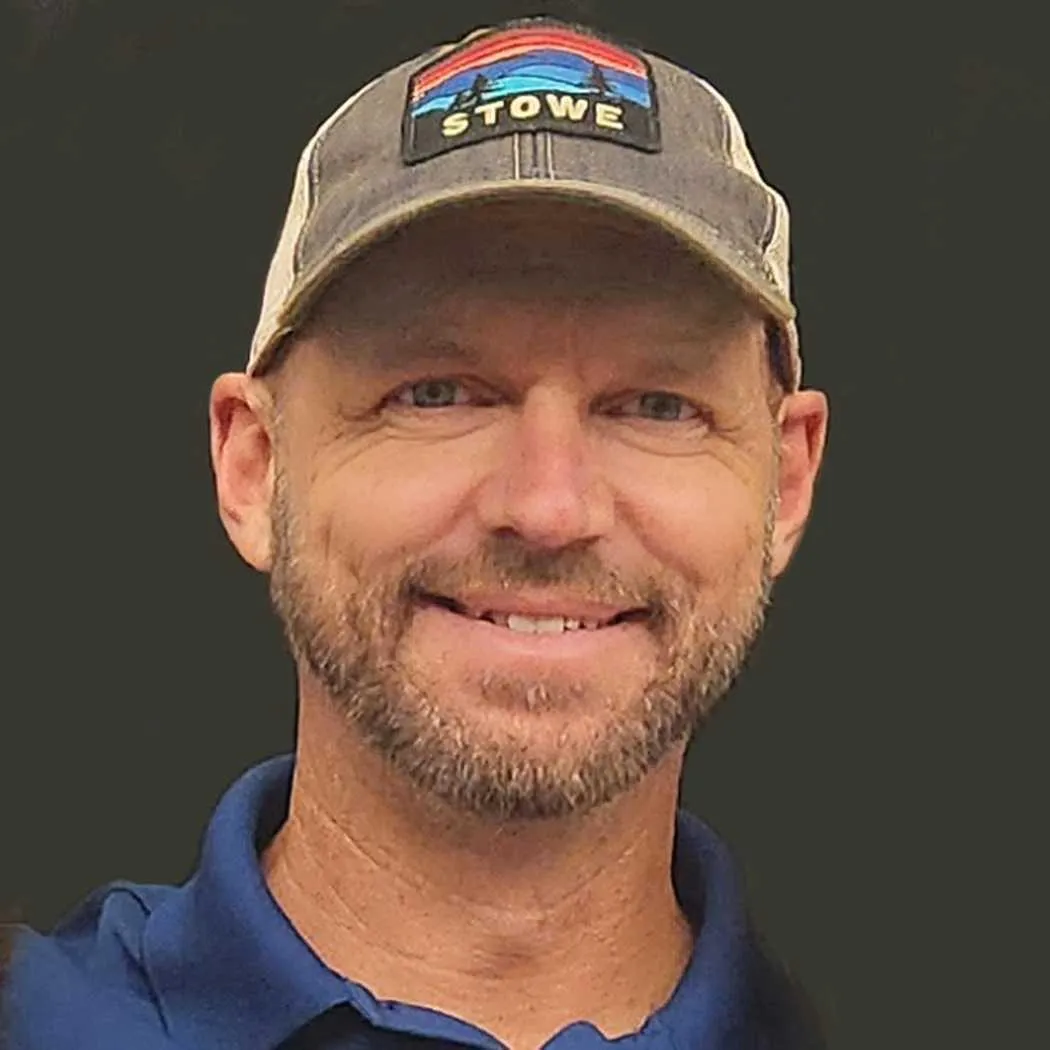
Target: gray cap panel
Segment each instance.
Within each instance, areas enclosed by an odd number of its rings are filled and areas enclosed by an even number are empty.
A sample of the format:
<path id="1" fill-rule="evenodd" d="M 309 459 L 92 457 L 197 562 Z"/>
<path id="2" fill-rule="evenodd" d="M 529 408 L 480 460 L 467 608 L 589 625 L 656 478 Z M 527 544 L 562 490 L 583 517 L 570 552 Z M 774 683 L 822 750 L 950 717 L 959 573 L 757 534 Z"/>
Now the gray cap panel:
<path id="1" fill-rule="evenodd" d="M 766 265 L 759 246 L 770 223 L 774 203 L 767 191 L 745 174 L 727 166 L 702 150 L 688 154 L 688 165 L 671 161 L 666 148 L 664 154 L 648 155 L 603 143 L 584 144 L 579 140 L 555 136 L 552 148 L 555 177 L 612 186 L 659 201 L 663 205 L 702 220 L 761 281 L 774 284 L 773 276 Z"/>

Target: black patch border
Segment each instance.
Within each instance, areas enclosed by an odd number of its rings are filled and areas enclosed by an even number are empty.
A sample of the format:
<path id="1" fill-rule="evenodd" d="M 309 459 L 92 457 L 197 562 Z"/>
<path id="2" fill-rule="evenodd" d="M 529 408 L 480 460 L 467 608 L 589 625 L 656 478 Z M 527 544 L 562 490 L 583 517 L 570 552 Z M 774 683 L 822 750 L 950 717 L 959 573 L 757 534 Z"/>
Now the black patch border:
<path id="1" fill-rule="evenodd" d="M 533 132 L 546 131 L 575 138 L 587 138 L 638 150 L 645 153 L 657 153 L 663 150 L 657 86 L 649 58 L 640 50 L 610 36 L 583 25 L 547 17 L 518 19 L 503 23 L 460 43 L 455 47 L 441 53 L 412 72 L 408 78 L 401 122 L 401 158 L 406 167 L 422 163 L 455 150 L 515 134 L 527 133 L 530 129 L 508 126 L 502 129 L 493 129 L 481 139 L 450 140 L 443 149 L 420 156 L 415 155 L 416 147 L 413 133 L 416 121 L 411 114 L 413 87 L 418 77 L 463 50 L 490 36 L 518 29 L 548 27 L 568 30 L 630 54 L 644 66 L 648 82 L 651 102 L 648 108 L 648 121 L 652 142 L 647 144 L 629 140 L 619 140 L 613 135 L 600 133 L 588 127 L 578 128 L 571 132 L 545 126 L 538 128 Z"/>

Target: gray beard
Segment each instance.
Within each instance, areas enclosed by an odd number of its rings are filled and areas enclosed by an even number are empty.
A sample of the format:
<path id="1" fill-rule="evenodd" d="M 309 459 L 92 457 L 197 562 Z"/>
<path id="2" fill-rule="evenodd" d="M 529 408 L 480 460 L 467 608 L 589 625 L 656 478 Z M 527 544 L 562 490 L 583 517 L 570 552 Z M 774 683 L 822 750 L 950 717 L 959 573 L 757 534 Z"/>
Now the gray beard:
<path id="1" fill-rule="evenodd" d="M 630 585 L 600 564 L 592 550 L 534 550 L 511 538 L 494 536 L 477 559 L 447 565 L 424 559 L 403 565 L 400 572 L 365 583 L 359 576 L 340 588 L 318 581 L 305 557 L 285 476 L 278 470 L 272 511 L 273 557 L 270 594 L 295 659 L 316 678 L 358 739 L 417 791 L 464 814 L 501 823 L 582 815 L 634 788 L 680 744 L 691 739 L 742 670 L 763 625 L 772 585 L 771 566 L 775 492 L 768 501 L 760 565 L 752 568 L 755 580 L 741 580 L 734 606 L 712 615 L 687 581 L 669 575 Z M 665 659 L 628 707 L 627 717 L 609 718 L 589 740 L 587 749 L 559 748 L 555 756 L 532 755 L 520 740 L 487 738 L 467 721 L 450 711 L 422 669 L 411 669 L 401 657 L 402 640 L 410 627 L 418 591 L 446 594 L 525 585 L 568 587 L 602 601 L 623 600 L 655 610 L 649 625 Z M 583 686 L 490 673 L 481 680 L 482 701 L 528 710 L 566 704 Z"/>

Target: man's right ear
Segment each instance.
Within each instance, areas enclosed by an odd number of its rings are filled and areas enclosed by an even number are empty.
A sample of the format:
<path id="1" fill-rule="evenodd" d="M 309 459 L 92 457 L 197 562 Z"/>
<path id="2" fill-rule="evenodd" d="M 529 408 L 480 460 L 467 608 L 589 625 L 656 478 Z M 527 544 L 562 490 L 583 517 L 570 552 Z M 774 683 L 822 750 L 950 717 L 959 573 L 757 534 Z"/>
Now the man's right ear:
<path id="1" fill-rule="evenodd" d="M 274 453 L 267 405 L 256 382 L 243 373 L 228 373 L 218 377 L 212 387 L 209 400 L 210 442 L 220 518 L 234 546 L 248 564 L 264 573 L 271 568 L 271 502 L 274 478 Z"/>

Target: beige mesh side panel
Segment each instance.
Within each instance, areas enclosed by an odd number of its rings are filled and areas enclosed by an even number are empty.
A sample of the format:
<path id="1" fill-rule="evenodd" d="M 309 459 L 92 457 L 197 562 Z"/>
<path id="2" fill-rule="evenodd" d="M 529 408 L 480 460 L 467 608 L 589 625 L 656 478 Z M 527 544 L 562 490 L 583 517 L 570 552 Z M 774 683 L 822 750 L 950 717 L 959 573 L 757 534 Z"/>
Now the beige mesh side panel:
<path id="1" fill-rule="evenodd" d="M 747 143 L 745 134 L 734 111 L 726 99 L 708 82 L 698 78 L 699 83 L 715 100 L 725 120 L 728 133 L 727 147 L 732 165 L 752 178 L 766 188 L 774 204 L 773 227 L 770 233 L 770 242 L 763 255 L 770 266 L 785 297 L 790 299 L 789 250 L 788 232 L 789 224 L 787 204 L 781 194 L 764 180 Z"/>
<path id="2" fill-rule="evenodd" d="M 785 297 L 791 299 L 789 252 L 790 219 L 786 202 L 779 192 L 770 187 L 768 188 L 775 206 L 771 234 L 765 253 L 765 258 Z M 801 387 L 802 365 L 798 327 L 796 320 L 783 327 L 787 341 L 786 352 L 786 365 L 793 379 L 793 390 Z"/>
<path id="3" fill-rule="evenodd" d="M 725 118 L 729 132 L 729 140 L 728 145 L 731 162 L 737 168 L 766 186 L 748 146 L 742 127 L 734 111 L 727 100 L 708 82 L 699 78 L 699 82 L 716 100 Z"/>
<path id="4" fill-rule="evenodd" d="M 790 222 L 789 211 L 784 197 L 764 180 L 749 147 L 740 121 L 728 101 L 707 81 L 697 78 L 699 82 L 717 101 L 726 121 L 728 132 L 728 146 L 731 163 L 766 187 L 774 204 L 772 229 L 764 255 L 784 297 L 790 301 L 791 293 L 789 246 Z M 783 326 L 786 342 L 787 367 L 793 379 L 793 389 L 801 387 L 802 369 L 798 323 L 794 320 Z"/>
<path id="5" fill-rule="evenodd" d="M 312 202 L 310 198 L 310 167 L 316 149 L 331 126 L 377 82 L 377 78 L 357 91 L 332 113 L 317 130 L 301 154 L 294 179 L 291 199 L 277 247 L 265 283 L 260 318 L 253 337 L 248 366 L 249 371 L 256 365 L 260 354 L 277 333 L 281 324 L 283 310 L 296 277 L 295 257 L 301 231 L 307 219 Z"/>
<path id="6" fill-rule="evenodd" d="M 301 230 L 308 214 L 309 202 L 309 169 L 313 151 L 317 140 L 315 135 L 302 153 L 295 175 L 291 199 L 274 256 L 269 269 L 265 284 L 260 318 L 252 342 L 252 348 L 248 366 L 250 370 L 259 350 L 275 331 L 284 302 L 292 286 L 295 275 L 295 252 Z"/>
<path id="7" fill-rule="evenodd" d="M 775 209 L 772 233 L 764 255 L 777 279 L 785 298 L 791 299 L 789 248 L 789 212 L 785 201 L 779 192 L 771 187 L 769 189 L 775 205 Z"/>
<path id="8" fill-rule="evenodd" d="M 791 391 L 801 390 L 802 378 L 802 361 L 800 349 L 800 340 L 797 321 L 791 321 L 785 328 L 788 344 L 787 349 L 788 367 L 792 377 Z"/>

